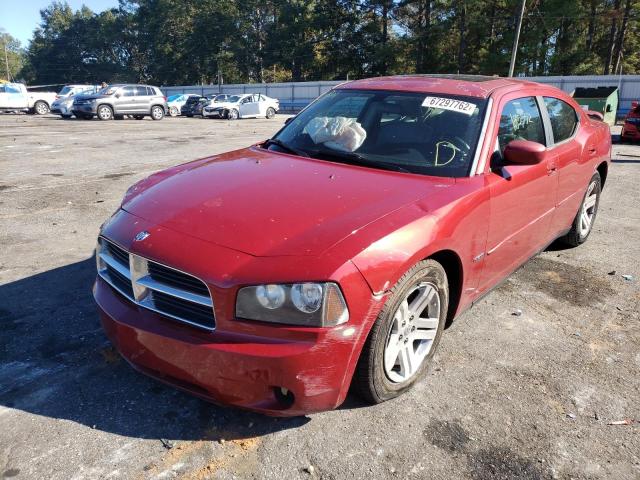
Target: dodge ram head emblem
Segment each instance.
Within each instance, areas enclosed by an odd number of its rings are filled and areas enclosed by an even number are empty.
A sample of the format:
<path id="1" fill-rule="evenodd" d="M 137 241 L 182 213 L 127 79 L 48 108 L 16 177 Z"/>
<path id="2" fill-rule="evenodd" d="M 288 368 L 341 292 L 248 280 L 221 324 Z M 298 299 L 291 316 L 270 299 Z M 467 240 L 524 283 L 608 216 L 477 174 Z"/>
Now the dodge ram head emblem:
<path id="1" fill-rule="evenodd" d="M 146 231 L 142 231 L 138 233 L 134 238 L 135 241 L 142 241 L 146 239 L 146 238 L 150 236 L 150 233 Z"/>

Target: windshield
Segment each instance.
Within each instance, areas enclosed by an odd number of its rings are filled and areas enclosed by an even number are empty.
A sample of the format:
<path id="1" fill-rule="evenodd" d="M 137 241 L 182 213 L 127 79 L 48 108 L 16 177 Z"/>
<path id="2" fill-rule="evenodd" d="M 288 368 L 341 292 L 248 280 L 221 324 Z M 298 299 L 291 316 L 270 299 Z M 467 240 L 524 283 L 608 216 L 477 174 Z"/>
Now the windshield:
<path id="1" fill-rule="evenodd" d="M 240 101 L 240 97 L 236 95 L 232 96 L 230 96 L 227 100 L 227 102 L 232 103 L 236 103 Z"/>
<path id="2" fill-rule="evenodd" d="M 58 95 L 63 96 L 68 94 L 72 91 L 72 87 L 68 86 L 66 86 L 62 88 Z"/>
<path id="3" fill-rule="evenodd" d="M 168 97 L 167 100 L 169 102 L 171 102 L 179 99 L 182 95 L 178 95 L 180 94 L 176 95 L 173 95 Z"/>
<path id="4" fill-rule="evenodd" d="M 337 89 L 326 94 L 289 122 L 274 138 L 273 143 L 266 142 L 269 149 L 334 161 L 364 165 L 376 168 L 447 177 L 459 177 L 468 175 L 478 141 L 486 105 L 486 99 L 439 94 Z"/>

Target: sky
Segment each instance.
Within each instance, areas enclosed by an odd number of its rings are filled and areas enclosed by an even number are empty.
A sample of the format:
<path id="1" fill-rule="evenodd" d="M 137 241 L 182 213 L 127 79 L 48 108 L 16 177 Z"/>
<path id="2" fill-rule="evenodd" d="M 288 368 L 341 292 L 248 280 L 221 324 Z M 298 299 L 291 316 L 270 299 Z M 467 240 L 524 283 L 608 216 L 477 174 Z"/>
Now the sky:
<path id="1" fill-rule="evenodd" d="M 16 38 L 20 41 L 23 47 L 27 46 L 34 30 L 40 22 L 40 10 L 46 8 L 51 2 L 51 0 L 0 0 L 0 28 Z M 77 10 L 84 4 L 95 12 L 100 12 L 107 9 L 118 6 L 118 0 L 66 0 L 73 10 Z"/>

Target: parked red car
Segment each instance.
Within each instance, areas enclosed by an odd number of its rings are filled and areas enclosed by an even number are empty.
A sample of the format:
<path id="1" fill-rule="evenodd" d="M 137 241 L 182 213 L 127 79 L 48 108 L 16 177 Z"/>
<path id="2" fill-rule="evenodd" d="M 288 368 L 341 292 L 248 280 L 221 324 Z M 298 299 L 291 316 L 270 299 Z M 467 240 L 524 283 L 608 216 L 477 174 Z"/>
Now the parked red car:
<path id="1" fill-rule="evenodd" d="M 624 122 L 621 137 L 622 141 L 640 141 L 640 104 L 636 101 L 631 103 L 631 108 L 627 114 Z"/>
<path id="2" fill-rule="evenodd" d="M 571 97 L 552 87 L 510 78 L 449 76 L 399 76 L 348 82 L 327 92 L 286 124 L 273 138 L 252 147 L 187 163 L 153 175 L 129 188 L 119 210 L 102 226 L 97 247 L 98 276 L 93 289 L 105 331 L 122 355 L 140 371 L 206 399 L 274 415 L 298 415 L 335 408 L 342 403 L 352 382 L 368 402 L 381 402 L 401 394 L 424 375 L 447 322 L 474 303 L 526 261 L 559 237 L 574 247 L 585 241 L 591 231 L 610 162 L 611 140 L 608 125 L 590 118 Z"/>

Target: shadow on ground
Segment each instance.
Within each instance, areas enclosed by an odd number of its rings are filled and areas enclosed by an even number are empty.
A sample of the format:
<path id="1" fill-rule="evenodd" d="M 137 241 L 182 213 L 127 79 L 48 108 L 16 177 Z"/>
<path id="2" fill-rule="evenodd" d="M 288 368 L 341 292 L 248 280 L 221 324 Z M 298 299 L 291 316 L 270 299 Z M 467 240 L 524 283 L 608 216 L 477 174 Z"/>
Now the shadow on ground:
<path id="1" fill-rule="evenodd" d="M 309 418 L 276 419 L 234 409 L 215 406 L 154 381 L 136 372 L 114 351 L 101 329 L 90 289 L 95 275 L 95 261 L 91 258 L 0 286 L 0 405 L 47 417 L 70 420 L 93 428 L 129 437 L 183 440 L 248 438 L 304 425 Z"/>

